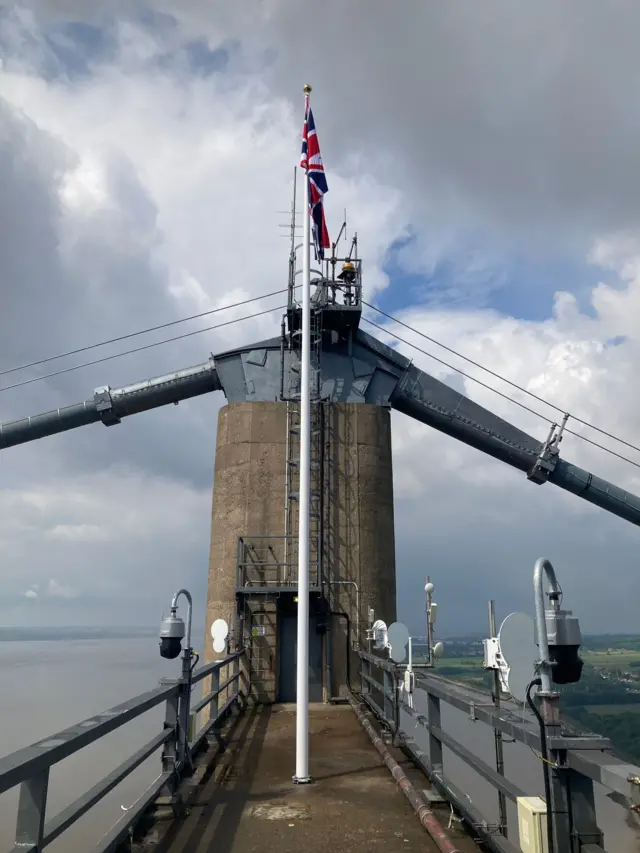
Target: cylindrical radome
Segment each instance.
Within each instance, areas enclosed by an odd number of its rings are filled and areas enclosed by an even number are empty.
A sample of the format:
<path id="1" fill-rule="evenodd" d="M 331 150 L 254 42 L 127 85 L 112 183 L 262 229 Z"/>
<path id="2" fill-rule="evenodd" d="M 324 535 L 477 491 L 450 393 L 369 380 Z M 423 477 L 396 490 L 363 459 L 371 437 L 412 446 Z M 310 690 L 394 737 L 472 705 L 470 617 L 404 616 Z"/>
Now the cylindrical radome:
<path id="1" fill-rule="evenodd" d="M 374 608 L 377 618 L 394 622 L 396 606 L 393 498 L 390 411 L 372 404 L 324 404 L 324 450 L 322 462 L 324 532 L 323 591 L 312 590 L 312 633 L 329 626 L 322 653 L 324 696 L 343 694 L 346 684 L 346 657 L 347 641 L 345 621 L 335 616 L 325 620 L 320 600 L 323 592 L 331 612 L 345 611 L 351 620 L 352 642 L 364 644 L 368 607 Z M 215 462 L 205 646 L 205 660 L 215 659 L 209 629 L 215 618 L 225 619 L 241 641 L 237 604 L 239 537 L 252 543 L 248 559 L 283 560 L 284 549 L 287 442 L 287 405 L 279 402 L 239 402 L 220 409 Z M 291 643 L 294 637 L 284 624 L 295 608 L 293 594 L 257 592 L 244 596 L 245 637 L 253 631 L 251 647 L 253 697 L 262 703 L 291 699 L 283 682 L 289 677 L 286 668 L 295 657 L 285 653 L 280 662 L 280 642 Z M 295 549 L 289 558 L 296 566 L 281 570 L 286 583 L 288 573 L 296 578 L 297 565 Z M 265 588 L 274 582 L 274 569 L 269 565 L 265 572 Z M 357 681 L 357 658 L 352 657 L 352 678 Z"/>

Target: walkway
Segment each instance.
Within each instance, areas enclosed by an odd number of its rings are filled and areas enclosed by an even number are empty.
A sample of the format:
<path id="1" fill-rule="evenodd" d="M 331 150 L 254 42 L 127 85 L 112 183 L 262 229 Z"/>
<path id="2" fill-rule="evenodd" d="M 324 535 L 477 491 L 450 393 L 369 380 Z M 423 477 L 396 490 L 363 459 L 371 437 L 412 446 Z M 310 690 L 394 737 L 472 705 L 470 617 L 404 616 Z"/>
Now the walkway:
<path id="1" fill-rule="evenodd" d="M 214 773 L 199 785 L 187 819 L 170 827 L 162 841 L 154 849 L 158 853 L 247 853 L 273 851 L 292 853 L 337 850 L 346 853 L 378 850 L 382 853 L 436 853 L 437 849 L 389 773 L 349 706 L 312 705 L 310 716 L 310 770 L 315 782 L 309 786 L 294 786 L 291 782 L 295 751 L 295 706 L 255 706 L 234 731 Z M 461 851 L 477 851 L 477 846 L 454 830 Z"/>

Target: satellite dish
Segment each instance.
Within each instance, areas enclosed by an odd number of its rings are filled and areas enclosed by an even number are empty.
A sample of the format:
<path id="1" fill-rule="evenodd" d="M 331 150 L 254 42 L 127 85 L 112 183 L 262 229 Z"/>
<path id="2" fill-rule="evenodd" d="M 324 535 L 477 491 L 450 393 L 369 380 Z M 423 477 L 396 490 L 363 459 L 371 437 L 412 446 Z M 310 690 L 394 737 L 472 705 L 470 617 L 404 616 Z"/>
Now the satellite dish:
<path id="1" fill-rule="evenodd" d="M 501 655 L 504 662 L 500 671 L 502 686 L 512 697 L 522 702 L 526 702 L 526 690 L 534 675 L 534 663 L 538 656 L 538 651 L 535 641 L 534 623 L 532 618 L 526 614 L 517 612 L 507 616 L 501 625 L 498 635 L 498 639 Z"/>
<path id="2" fill-rule="evenodd" d="M 227 622 L 223 619 L 216 619 L 212 625 L 210 631 L 213 641 L 213 649 L 215 653 L 220 653 L 224 651 L 226 647 L 226 642 L 229 632 L 229 628 Z"/>
<path id="3" fill-rule="evenodd" d="M 387 632 L 387 624 L 382 620 L 376 620 L 372 627 L 374 639 L 374 647 L 377 651 L 388 647 Z"/>
<path id="4" fill-rule="evenodd" d="M 442 656 L 444 650 L 444 646 L 442 642 L 438 642 L 434 645 L 433 650 L 433 654 L 435 658 L 438 658 Z"/>
<path id="5" fill-rule="evenodd" d="M 390 650 L 390 656 L 396 663 L 400 663 L 405 660 L 406 654 L 406 647 L 409 640 L 409 632 L 406 626 L 402 623 L 394 622 L 388 629 L 387 633 Z"/>

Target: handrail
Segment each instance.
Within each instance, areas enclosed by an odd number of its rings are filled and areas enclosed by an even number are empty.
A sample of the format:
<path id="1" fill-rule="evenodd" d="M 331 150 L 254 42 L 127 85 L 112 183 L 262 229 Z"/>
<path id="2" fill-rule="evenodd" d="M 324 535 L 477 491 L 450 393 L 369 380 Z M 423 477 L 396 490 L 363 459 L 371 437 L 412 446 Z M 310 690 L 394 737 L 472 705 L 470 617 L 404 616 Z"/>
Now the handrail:
<path id="1" fill-rule="evenodd" d="M 488 692 L 448 680 L 430 673 L 416 673 L 416 688 L 426 694 L 427 714 L 419 713 L 397 690 L 399 670 L 392 661 L 360 651 L 362 699 L 379 719 L 393 732 L 395 741 L 408 753 L 429 778 L 434 786 L 472 826 L 489 848 L 499 853 L 514 853 L 520 848 L 504 833 L 505 827 L 493 825 L 446 776 L 443 769 L 443 746 L 449 749 L 500 793 L 515 802 L 526 795 L 521 788 L 443 730 L 440 715 L 441 701 L 467 713 L 471 721 L 480 722 L 536 750 L 540 748 L 539 727 L 528 709 L 514 713 L 503 706 L 495 707 Z M 572 781 L 568 788 L 569 807 L 573 819 L 572 838 L 565 838 L 567 851 L 572 850 L 573 839 L 579 839 L 580 849 L 605 852 L 603 836 L 597 822 L 593 787 L 594 781 L 623 797 L 631 804 L 640 804 L 640 768 L 616 757 L 610 740 L 596 735 L 573 735 L 564 733 L 551 739 L 550 747 L 566 754 L 566 766 L 553 772 L 570 773 Z M 408 715 L 426 732 L 428 740 L 427 750 L 397 724 L 400 709 Z M 377 669 L 383 678 L 373 677 Z"/>
<path id="2" fill-rule="evenodd" d="M 110 853 L 124 839 L 146 809 L 164 792 L 173 800 L 180 778 L 191 765 L 191 757 L 203 744 L 210 730 L 221 727 L 227 714 L 244 697 L 239 684 L 242 673 L 240 663 L 245 651 L 238 651 L 221 660 L 208 663 L 193 671 L 191 682 L 196 683 L 208 677 L 212 678 L 212 689 L 200 700 L 191 706 L 190 693 L 182 679 L 169 682 L 92 716 L 49 737 L 39 740 L 0 759 L 0 794 L 20 785 L 14 852 L 39 853 L 59 837 L 156 751 L 162 748 L 162 770 L 158 777 L 96 847 L 96 853 Z M 50 770 L 55 765 L 163 703 L 166 707 L 164 725 L 162 730 L 93 786 L 51 819 L 45 820 Z M 180 703 L 188 704 L 184 719 L 189 719 L 188 756 L 180 756 Z M 210 717 L 196 734 L 195 725 L 198 714 L 210 708 Z M 219 675 L 225 668 L 229 674 L 221 684 Z M 228 695 L 222 703 L 220 697 L 226 689 Z"/>
<path id="3" fill-rule="evenodd" d="M 94 715 L 49 737 L 22 748 L 0 759 L 0 794 L 33 777 L 122 726 L 177 694 L 177 686 L 162 687 L 139 695 L 128 702 L 123 703 L 99 714 Z"/>

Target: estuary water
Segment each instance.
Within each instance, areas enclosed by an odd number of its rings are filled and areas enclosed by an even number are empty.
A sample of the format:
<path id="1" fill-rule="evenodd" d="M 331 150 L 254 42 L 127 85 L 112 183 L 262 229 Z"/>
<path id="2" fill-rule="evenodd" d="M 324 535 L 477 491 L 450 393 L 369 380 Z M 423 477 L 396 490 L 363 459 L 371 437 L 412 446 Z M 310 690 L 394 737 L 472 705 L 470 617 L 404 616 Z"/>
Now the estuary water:
<path id="1" fill-rule="evenodd" d="M 180 664 L 160 659 L 157 637 L 144 637 L 32 641 L 0 641 L 0 669 L 2 688 L 0 694 L 0 755 L 4 755 L 156 687 L 161 676 L 176 677 Z M 50 778 L 47 817 L 53 816 L 99 780 L 162 729 L 165 707 L 159 706 L 54 767 Z M 128 807 L 160 773 L 160 759 L 158 753 L 149 759 L 47 850 L 83 853 L 101 838 L 122 814 L 122 806 Z M 17 788 L 0 796 L 0 850 L 10 849 L 14 837 L 17 800 Z"/>

